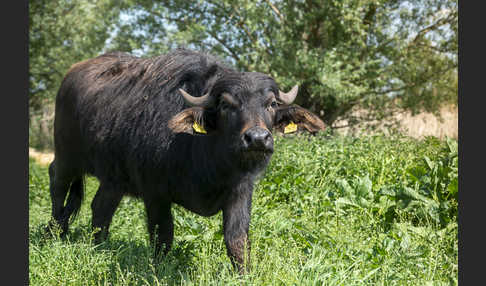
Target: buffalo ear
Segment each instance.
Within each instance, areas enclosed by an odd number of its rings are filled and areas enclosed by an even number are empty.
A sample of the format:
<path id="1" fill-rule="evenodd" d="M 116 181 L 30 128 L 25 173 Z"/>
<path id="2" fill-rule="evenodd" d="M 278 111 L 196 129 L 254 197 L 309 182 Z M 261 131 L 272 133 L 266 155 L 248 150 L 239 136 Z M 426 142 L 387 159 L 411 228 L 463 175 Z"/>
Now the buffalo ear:
<path id="1" fill-rule="evenodd" d="M 324 131 L 326 127 L 325 123 L 316 115 L 308 110 L 296 105 L 290 106 L 282 106 L 277 109 L 275 120 L 274 128 L 281 132 L 288 133 L 294 132 L 298 130 L 304 130 L 314 134 L 320 131 Z"/>
<path id="2" fill-rule="evenodd" d="M 211 114 L 206 110 L 200 107 L 191 107 L 183 110 L 171 118 L 168 123 L 168 127 L 175 133 L 202 134 L 206 134 L 210 133 L 214 130 L 214 126 Z"/>

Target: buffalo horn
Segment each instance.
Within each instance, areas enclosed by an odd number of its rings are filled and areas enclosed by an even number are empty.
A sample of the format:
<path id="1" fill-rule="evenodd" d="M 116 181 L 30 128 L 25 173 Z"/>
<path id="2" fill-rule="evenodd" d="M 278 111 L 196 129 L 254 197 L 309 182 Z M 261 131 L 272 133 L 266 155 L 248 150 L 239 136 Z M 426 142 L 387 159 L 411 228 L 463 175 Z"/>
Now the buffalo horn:
<path id="1" fill-rule="evenodd" d="M 203 107 L 210 105 L 211 103 L 212 102 L 208 93 L 200 97 L 194 97 L 192 96 L 182 89 L 179 89 L 186 103 L 191 106 L 194 107 L 194 106 Z"/>
<path id="2" fill-rule="evenodd" d="M 287 105 L 290 105 L 295 99 L 297 95 L 298 91 L 298 85 L 296 85 L 287 93 L 285 93 L 279 90 L 279 97 L 280 101 Z"/>

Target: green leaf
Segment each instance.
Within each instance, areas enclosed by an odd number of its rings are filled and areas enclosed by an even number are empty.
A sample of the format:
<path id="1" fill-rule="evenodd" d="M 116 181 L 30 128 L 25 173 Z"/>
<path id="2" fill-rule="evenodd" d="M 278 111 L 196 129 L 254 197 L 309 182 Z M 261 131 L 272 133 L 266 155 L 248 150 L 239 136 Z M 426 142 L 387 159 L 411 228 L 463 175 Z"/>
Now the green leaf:
<path id="1" fill-rule="evenodd" d="M 435 163 L 431 161 L 429 157 L 425 156 L 424 155 L 424 160 L 425 160 L 429 169 L 430 170 L 431 170 L 435 169 L 436 165 Z"/>
<path id="2" fill-rule="evenodd" d="M 345 198 L 341 197 L 336 200 L 336 203 L 339 204 L 351 206 L 358 208 L 362 207 L 361 206 L 352 201 L 347 198 Z"/>
<path id="3" fill-rule="evenodd" d="M 336 183 L 339 189 L 345 196 L 354 197 L 355 193 L 354 190 L 345 179 L 338 179 L 337 178 Z"/>
<path id="4" fill-rule="evenodd" d="M 372 189 L 372 182 L 369 177 L 369 174 L 365 174 L 367 175 L 359 178 L 357 183 L 356 190 L 356 195 L 359 197 L 366 198 L 372 200 L 373 200 L 374 196 Z"/>

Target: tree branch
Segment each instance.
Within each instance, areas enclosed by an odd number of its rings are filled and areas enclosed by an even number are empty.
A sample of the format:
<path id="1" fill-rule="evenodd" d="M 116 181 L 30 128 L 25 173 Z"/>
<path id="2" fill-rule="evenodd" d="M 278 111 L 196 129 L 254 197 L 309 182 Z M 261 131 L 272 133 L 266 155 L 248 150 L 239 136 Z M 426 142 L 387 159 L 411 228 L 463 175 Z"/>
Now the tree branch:
<path id="1" fill-rule="evenodd" d="M 231 47 L 225 42 L 217 36 L 214 32 L 207 30 L 207 33 L 219 43 L 227 50 L 228 50 L 231 55 L 235 60 L 236 61 L 241 64 L 246 68 L 248 67 L 244 64 L 240 62 L 240 58 L 233 48 Z"/>
<path id="2" fill-rule="evenodd" d="M 372 26 L 372 21 L 376 13 L 376 9 L 377 9 L 376 5 L 373 3 L 371 4 L 370 4 L 369 8 L 366 14 L 363 19 L 363 24 L 367 26 L 367 31 L 366 40 L 368 40 L 369 36 L 371 33 L 373 25 Z M 366 45 L 366 46 L 363 50 L 360 56 L 360 61 L 363 61 L 368 55 L 370 49 L 369 45 Z"/>
<path id="3" fill-rule="evenodd" d="M 250 32 L 247 28 L 245 24 L 245 20 L 244 18 L 238 10 L 237 8 L 234 8 L 234 10 L 239 17 L 241 21 L 238 21 L 238 25 L 243 29 L 247 36 L 253 44 L 255 48 L 261 52 L 264 51 L 263 55 L 265 59 L 266 62 L 269 63 L 268 56 L 271 56 L 271 54 L 267 47 L 261 47 L 260 43 L 252 36 Z"/>
<path id="4" fill-rule="evenodd" d="M 280 12 L 270 1 L 271 0 L 265 0 L 267 3 L 271 8 L 278 16 L 283 23 L 285 21 L 283 16 Z"/>
<path id="5" fill-rule="evenodd" d="M 411 42 L 409 46 L 413 45 L 419 41 L 425 34 L 431 31 L 436 29 L 441 26 L 445 24 L 447 24 L 454 20 L 455 16 L 454 18 L 455 13 L 450 13 L 447 17 L 443 17 L 439 18 L 436 22 L 420 30 L 415 37 Z"/>

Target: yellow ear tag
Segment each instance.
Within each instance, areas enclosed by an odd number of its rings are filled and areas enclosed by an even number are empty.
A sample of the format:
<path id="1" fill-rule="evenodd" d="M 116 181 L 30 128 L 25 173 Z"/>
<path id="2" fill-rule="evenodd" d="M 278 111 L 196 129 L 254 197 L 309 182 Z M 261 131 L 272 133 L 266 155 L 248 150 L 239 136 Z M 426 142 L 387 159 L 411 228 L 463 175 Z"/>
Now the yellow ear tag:
<path id="1" fill-rule="evenodd" d="M 194 123 L 192 127 L 193 127 L 194 131 L 198 132 L 196 133 L 201 133 L 206 134 L 207 132 L 204 128 L 195 121 L 194 122 Z"/>
<path id="2" fill-rule="evenodd" d="M 297 131 L 297 125 L 293 122 L 291 121 L 286 127 L 285 125 L 284 132 L 285 133 L 292 133 Z"/>

